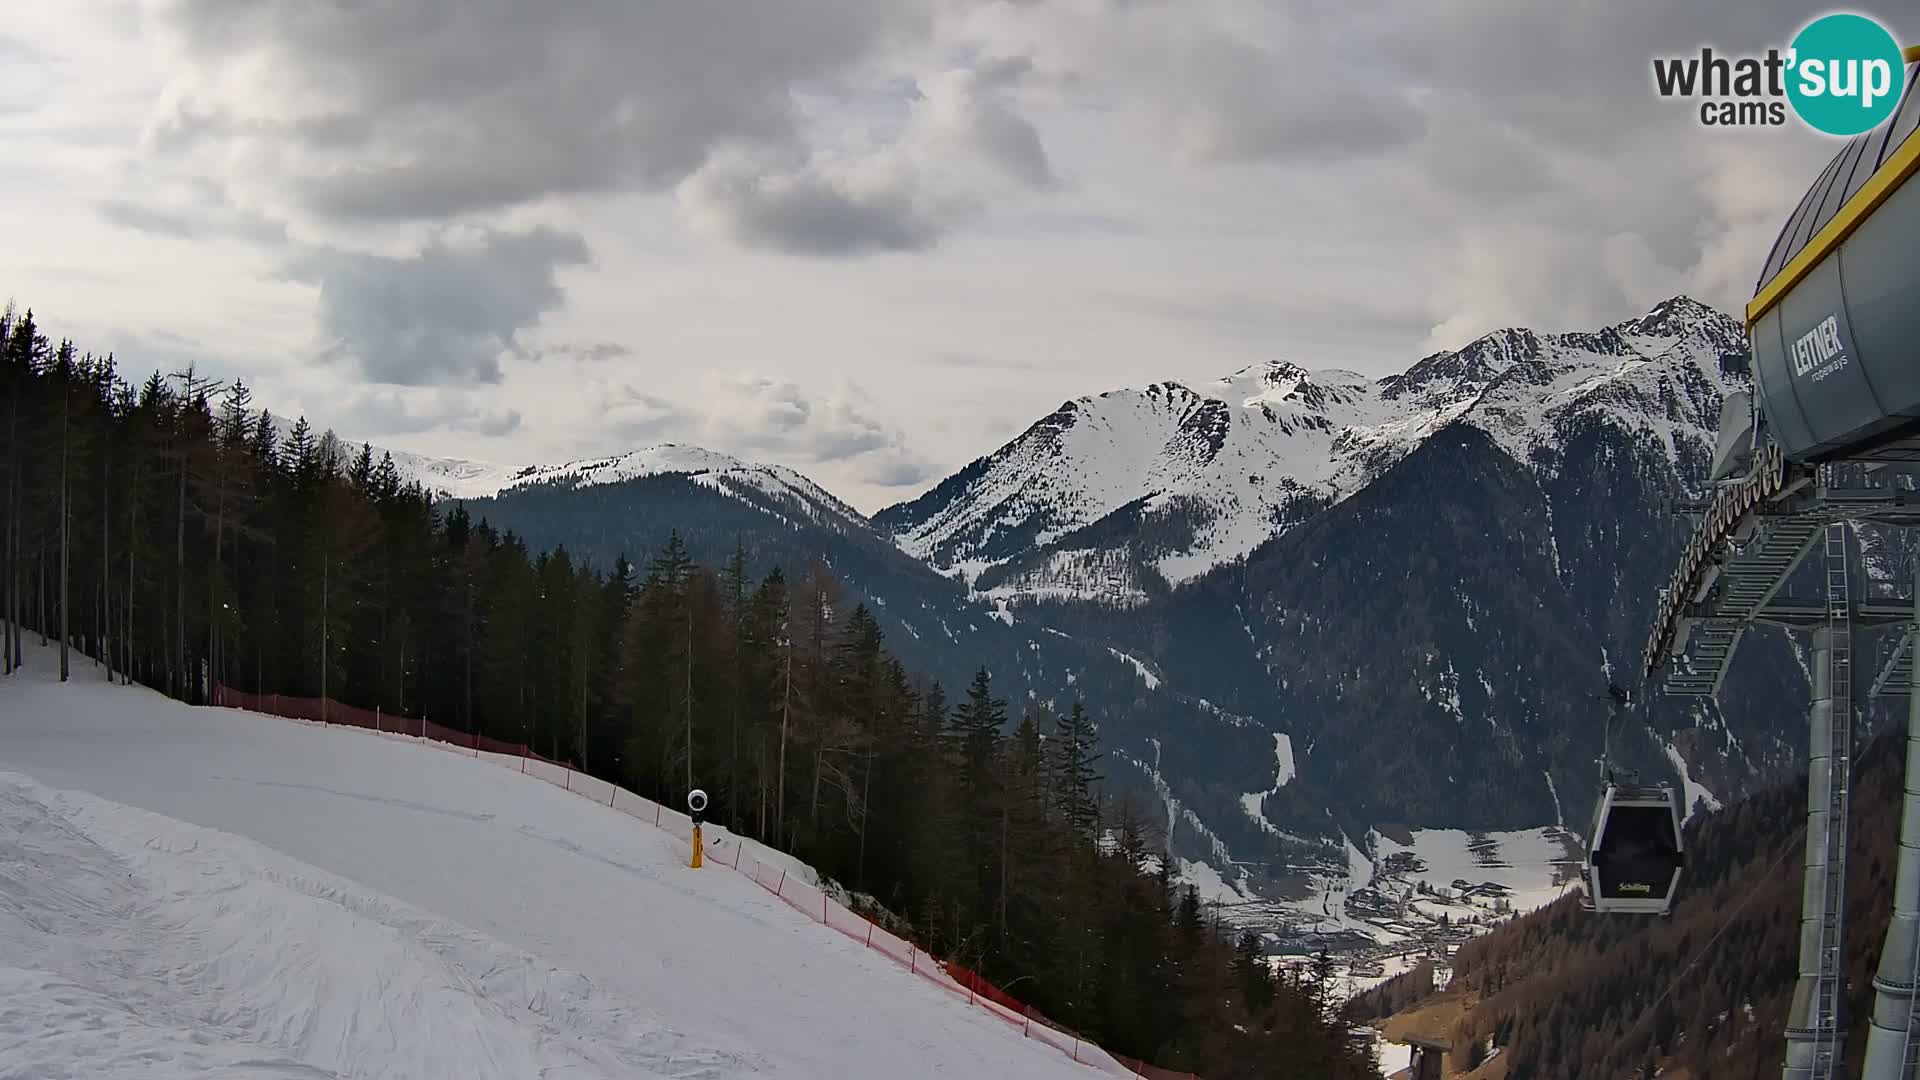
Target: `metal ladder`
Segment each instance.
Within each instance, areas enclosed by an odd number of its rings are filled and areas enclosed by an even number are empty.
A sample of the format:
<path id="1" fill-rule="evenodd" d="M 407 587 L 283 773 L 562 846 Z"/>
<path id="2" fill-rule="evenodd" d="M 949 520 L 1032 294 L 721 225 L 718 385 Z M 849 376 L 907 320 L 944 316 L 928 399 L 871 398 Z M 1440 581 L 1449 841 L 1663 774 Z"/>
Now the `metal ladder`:
<path id="1" fill-rule="evenodd" d="M 1829 760 L 1830 797 L 1819 947 L 1819 963 L 1813 1017 L 1818 1037 L 1811 1075 L 1819 1080 L 1830 1080 L 1839 1074 L 1845 1031 L 1840 1027 L 1844 972 L 1843 932 L 1847 855 L 1852 714 L 1851 611 L 1848 576 L 1847 524 L 1839 520 L 1826 526 L 1826 612 L 1831 644 L 1829 659 L 1830 714 L 1832 755 Z"/>

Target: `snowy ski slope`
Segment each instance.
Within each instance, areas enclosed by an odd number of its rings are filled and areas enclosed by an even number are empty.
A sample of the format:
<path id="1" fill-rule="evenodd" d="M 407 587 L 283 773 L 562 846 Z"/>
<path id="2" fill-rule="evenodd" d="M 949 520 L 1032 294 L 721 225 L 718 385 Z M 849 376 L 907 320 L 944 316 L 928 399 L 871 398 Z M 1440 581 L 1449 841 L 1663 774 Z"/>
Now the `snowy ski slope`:
<path id="1" fill-rule="evenodd" d="M 489 763 L 411 743 L 229 710 L 185 708 L 145 689 L 108 686 L 89 660 L 78 660 L 76 684 L 53 683 L 50 652 L 30 647 L 28 671 L 0 684 L 0 1076 L 400 1078 L 1036 1077 L 1084 1080 L 1099 1074 L 802 914 L 727 868 L 687 869 L 683 843 L 624 814 Z"/>

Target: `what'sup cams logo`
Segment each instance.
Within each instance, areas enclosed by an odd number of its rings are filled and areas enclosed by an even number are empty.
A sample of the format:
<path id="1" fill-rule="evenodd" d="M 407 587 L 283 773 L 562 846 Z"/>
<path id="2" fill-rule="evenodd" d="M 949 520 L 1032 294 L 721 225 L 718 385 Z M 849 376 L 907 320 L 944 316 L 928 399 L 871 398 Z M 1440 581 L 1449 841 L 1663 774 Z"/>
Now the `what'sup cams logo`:
<path id="1" fill-rule="evenodd" d="M 1712 127 L 1780 126 L 1786 123 L 1790 108 L 1810 128 L 1831 136 L 1848 137 L 1874 129 L 1895 113 L 1905 88 L 1906 70 L 1902 47 L 1890 31 L 1869 17 L 1839 12 L 1818 18 L 1803 27 L 1785 50 L 1771 48 L 1764 55 L 1726 56 L 1706 46 L 1696 55 L 1653 59 L 1654 86 L 1662 98 L 1699 99 L 1699 122 Z"/>

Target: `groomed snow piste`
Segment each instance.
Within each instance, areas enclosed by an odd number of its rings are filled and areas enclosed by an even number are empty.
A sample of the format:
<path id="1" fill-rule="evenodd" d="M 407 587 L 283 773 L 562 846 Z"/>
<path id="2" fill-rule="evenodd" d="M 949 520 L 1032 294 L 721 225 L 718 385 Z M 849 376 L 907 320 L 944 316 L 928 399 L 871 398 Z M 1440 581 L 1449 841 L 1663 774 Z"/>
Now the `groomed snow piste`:
<path id="1" fill-rule="evenodd" d="M 129 1077 L 402 1078 L 1034 1077 L 1086 1080 L 1099 1074 L 804 915 L 728 868 L 688 869 L 686 845 L 626 815 L 484 761 L 352 730 L 312 726 L 238 711 L 187 708 L 141 688 L 114 687 L 84 658 L 66 687 L 51 680 L 51 653 L 30 646 L 29 669 L 0 684 L 0 1075 Z"/>

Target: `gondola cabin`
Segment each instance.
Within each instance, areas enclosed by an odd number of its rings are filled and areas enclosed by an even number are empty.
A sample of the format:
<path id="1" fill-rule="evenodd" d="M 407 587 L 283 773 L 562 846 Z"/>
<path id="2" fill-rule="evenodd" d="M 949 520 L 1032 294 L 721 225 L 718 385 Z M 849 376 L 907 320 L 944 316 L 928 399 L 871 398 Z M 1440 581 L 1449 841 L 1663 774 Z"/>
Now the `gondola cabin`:
<path id="1" fill-rule="evenodd" d="M 1670 786 L 1646 787 L 1611 785 L 1605 789 L 1597 809 L 1584 870 L 1587 899 L 1582 905 L 1601 913 L 1667 914 L 1675 897 L 1684 860 L 1679 796 Z"/>

